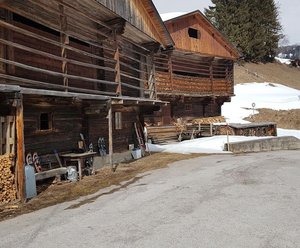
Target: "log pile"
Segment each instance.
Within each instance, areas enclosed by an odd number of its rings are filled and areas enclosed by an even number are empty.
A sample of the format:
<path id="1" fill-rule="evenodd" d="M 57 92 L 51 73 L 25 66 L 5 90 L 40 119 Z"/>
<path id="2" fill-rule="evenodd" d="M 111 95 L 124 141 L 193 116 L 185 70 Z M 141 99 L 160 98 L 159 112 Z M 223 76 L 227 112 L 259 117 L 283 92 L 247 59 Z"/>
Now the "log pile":
<path id="1" fill-rule="evenodd" d="M 195 124 L 208 124 L 219 123 L 223 123 L 225 122 L 225 118 L 222 116 L 215 116 L 217 117 L 212 117 L 198 118 L 193 120 L 192 123 Z"/>
<path id="2" fill-rule="evenodd" d="M 9 154 L 1 156 L 0 157 L 0 204 L 4 203 L 8 203 L 12 201 L 16 200 L 15 175 L 14 177 L 13 171 L 14 161 L 14 156 Z"/>
<path id="3" fill-rule="evenodd" d="M 155 144 L 165 144 L 170 142 L 174 142 L 178 141 L 178 130 L 176 126 L 163 126 L 159 127 L 147 127 L 148 139 L 149 141 L 149 139 Z"/>

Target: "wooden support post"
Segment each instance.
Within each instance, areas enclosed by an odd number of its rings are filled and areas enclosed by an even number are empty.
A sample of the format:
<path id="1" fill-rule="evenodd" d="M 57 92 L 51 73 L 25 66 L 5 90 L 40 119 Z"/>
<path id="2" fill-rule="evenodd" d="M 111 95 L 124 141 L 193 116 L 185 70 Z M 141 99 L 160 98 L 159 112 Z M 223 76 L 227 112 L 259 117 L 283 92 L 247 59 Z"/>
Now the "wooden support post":
<path id="1" fill-rule="evenodd" d="M 121 96 L 122 94 L 122 86 L 121 79 L 120 62 L 120 52 L 118 42 L 117 36 L 115 34 L 115 40 L 116 52 L 115 50 L 114 60 L 116 61 L 115 70 L 115 81 L 117 84 L 116 94 L 117 96 Z"/>
<path id="2" fill-rule="evenodd" d="M 62 63 L 62 73 L 65 75 L 69 74 L 68 73 L 68 67 L 66 59 L 67 59 L 67 50 L 65 47 L 65 45 L 69 45 L 69 36 L 64 33 L 61 33 L 60 36 L 61 43 L 62 45 L 61 52 L 61 56 L 63 60 Z M 67 18 L 64 13 L 64 7 L 63 5 L 59 5 L 60 15 L 60 25 L 61 31 L 66 32 L 67 30 Z M 69 81 L 68 77 L 64 76 L 63 79 L 63 84 L 64 86 L 68 86 L 68 81 Z M 67 91 L 67 90 L 68 89 L 64 90 Z"/>
<path id="3" fill-rule="evenodd" d="M 16 121 L 17 141 L 17 157 L 16 161 L 17 179 L 17 184 L 18 196 L 21 201 L 25 201 L 25 170 L 24 166 L 25 160 L 25 156 L 24 135 L 24 127 L 23 106 L 23 98 L 21 95 L 18 101 L 18 103 L 16 111 Z"/>
<path id="4" fill-rule="evenodd" d="M 151 55 L 147 57 L 147 64 L 148 78 L 149 94 L 149 98 L 152 99 L 157 99 L 156 79 L 155 65 L 154 60 L 154 54 L 151 54 Z"/>
<path id="5" fill-rule="evenodd" d="M 227 61 L 226 66 L 225 76 L 226 74 L 225 78 L 226 76 L 226 88 L 227 92 L 225 93 L 230 94 L 231 88 L 230 90 L 231 86 L 230 88 L 229 72 L 229 68 L 227 67 L 229 67 L 229 63 Z"/>
<path id="6" fill-rule="evenodd" d="M 139 85 L 141 89 L 140 90 L 140 97 L 144 98 L 145 96 L 145 84 L 147 83 L 147 79 L 146 75 L 145 68 L 144 64 L 147 63 L 146 59 L 142 56 L 140 56 L 140 59 L 141 63 L 139 65 L 140 75 L 140 79 L 142 79 L 145 81 L 140 81 L 140 84 Z"/>
<path id="7" fill-rule="evenodd" d="M 114 170 L 113 163 L 113 134 L 112 111 L 112 105 L 110 100 L 108 103 L 108 117 L 107 115 L 108 120 L 108 124 L 109 138 L 109 162 L 111 166 L 112 170 Z"/>
<path id="8" fill-rule="evenodd" d="M 213 71 L 213 61 L 211 61 L 210 64 L 209 73 L 210 77 L 211 89 L 211 93 L 214 94 L 214 86 Z"/>
<path id="9" fill-rule="evenodd" d="M 173 93 L 175 90 L 174 91 L 173 76 L 173 67 L 171 54 L 168 54 L 168 69 L 170 80 L 171 88 Z"/>
<path id="10" fill-rule="evenodd" d="M 156 70 L 154 60 L 154 55 L 152 55 L 152 72 L 153 74 L 152 79 L 153 77 L 152 81 L 153 89 L 154 90 L 153 95 L 151 99 L 157 99 L 157 94 L 156 79 Z"/>

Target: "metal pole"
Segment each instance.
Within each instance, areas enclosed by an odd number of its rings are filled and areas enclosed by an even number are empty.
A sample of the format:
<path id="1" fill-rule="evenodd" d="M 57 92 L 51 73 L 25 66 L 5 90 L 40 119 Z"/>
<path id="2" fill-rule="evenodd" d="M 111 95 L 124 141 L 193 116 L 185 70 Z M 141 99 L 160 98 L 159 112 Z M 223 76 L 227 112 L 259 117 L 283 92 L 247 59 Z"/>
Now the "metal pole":
<path id="1" fill-rule="evenodd" d="M 227 140 L 227 151 L 230 151 L 229 137 L 229 126 L 227 122 L 226 121 L 226 126 Z"/>
<path id="2" fill-rule="evenodd" d="M 109 137 L 109 162 L 112 169 L 113 170 L 114 170 L 113 165 L 113 134 L 112 117 L 112 105 L 110 100 L 108 103 L 108 121 Z"/>

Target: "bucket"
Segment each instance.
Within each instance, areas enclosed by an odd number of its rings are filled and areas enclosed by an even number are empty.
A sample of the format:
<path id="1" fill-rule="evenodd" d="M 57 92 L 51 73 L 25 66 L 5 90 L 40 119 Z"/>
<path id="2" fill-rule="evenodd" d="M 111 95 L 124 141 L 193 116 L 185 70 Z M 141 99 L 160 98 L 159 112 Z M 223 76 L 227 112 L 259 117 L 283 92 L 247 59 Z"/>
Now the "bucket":
<path id="1" fill-rule="evenodd" d="M 76 182 L 78 179 L 78 174 L 76 168 L 76 166 L 68 166 L 67 169 L 67 179 L 72 182 Z"/>
<path id="2" fill-rule="evenodd" d="M 134 159 L 138 159 L 142 157 L 141 150 L 142 149 L 135 149 L 131 151 L 132 156 Z"/>

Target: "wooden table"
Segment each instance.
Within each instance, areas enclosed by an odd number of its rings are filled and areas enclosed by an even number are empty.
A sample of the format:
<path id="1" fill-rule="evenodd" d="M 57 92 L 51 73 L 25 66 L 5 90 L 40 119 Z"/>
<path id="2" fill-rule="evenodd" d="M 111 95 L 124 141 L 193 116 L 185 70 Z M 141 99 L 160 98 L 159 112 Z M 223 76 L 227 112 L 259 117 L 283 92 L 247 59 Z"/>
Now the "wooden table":
<path id="1" fill-rule="evenodd" d="M 64 164 L 65 167 L 68 160 L 69 161 L 74 162 L 74 161 L 78 163 L 78 168 L 79 180 L 83 179 L 82 178 L 82 168 L 84 165 L 84 160 L 88 158 L 93 157 L 98 153 L 94 152 L 86 152 L 82 153 L 68 153 L 59 155 L 63 158 Z M 92 171 L 94 171 L 94 168 L 92 168 Z"/>

